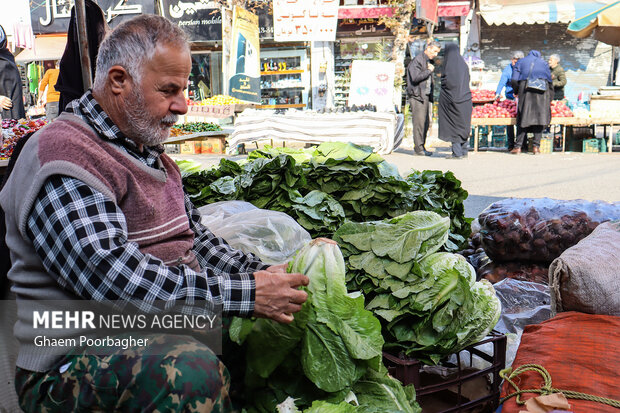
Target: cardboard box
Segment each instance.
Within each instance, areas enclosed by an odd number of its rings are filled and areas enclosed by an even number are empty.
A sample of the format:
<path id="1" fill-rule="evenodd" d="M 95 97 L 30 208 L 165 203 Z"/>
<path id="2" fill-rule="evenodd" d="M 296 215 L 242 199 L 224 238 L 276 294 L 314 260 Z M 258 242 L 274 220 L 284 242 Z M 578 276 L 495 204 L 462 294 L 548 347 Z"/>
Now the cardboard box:
<path id="1" fill-rule="evenodd" d="M 186 141 L 180 144 L 180 153 L 183 154 L 200 154 L 201 152 L 201 141 Z"/>
<path id="2" fill-rule="evenodd" d="M 208 137 L 210 138 L 205 138 L 200 141 L 200 153 L 205 154 L 221 154 L 225 153 L 225 137 Z"/>

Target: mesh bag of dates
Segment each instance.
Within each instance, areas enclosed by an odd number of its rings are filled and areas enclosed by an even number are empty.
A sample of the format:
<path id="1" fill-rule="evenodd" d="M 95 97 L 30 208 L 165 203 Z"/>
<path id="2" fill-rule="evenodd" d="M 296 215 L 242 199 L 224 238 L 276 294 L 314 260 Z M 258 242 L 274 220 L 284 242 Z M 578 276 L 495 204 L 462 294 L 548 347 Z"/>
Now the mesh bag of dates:
<path id="1" fill-rule="evenodd" d="M 602 222 L 620 219 L 620 203 L 609 203 L 601 201 L 589 201 L 579 200 L 567 201 L 544 198 L 510 198 L 493 203 L 478 216 L 482 245 L 486 253 L 495 263 L 512 261 L 525 262 L 536 262 L 549 264 L 565 250 L 573 246 L 588 235 Z"/>

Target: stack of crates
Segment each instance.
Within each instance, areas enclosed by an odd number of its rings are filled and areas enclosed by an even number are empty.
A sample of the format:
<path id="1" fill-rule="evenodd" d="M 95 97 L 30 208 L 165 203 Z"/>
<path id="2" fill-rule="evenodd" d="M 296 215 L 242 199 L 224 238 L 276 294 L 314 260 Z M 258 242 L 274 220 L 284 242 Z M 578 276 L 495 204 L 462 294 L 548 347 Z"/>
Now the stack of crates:
<path id="1" fill-rule="evenodd" d="M 490 146 L 489 145 L 489 127 L 487 126 L 479 126 L 479 147 L 481 148 Z M 470 138 L 470 147 L 473 148 L 475 147 L 475 127 L 472 127 Z"/>
<path id="2" fill-rule="evenodd" d="M 579 127 L 567 127 L 566 141 L 567 139 L 566 146 L 568 151 L 577 152 L 582 152 L 584 147 L 583 141 L 595 139 L 595 132 L 593 126 Z M 587 147 L 591 148 L 592 144 Z"/>
<path id="3" fill-rule="evenodd" d="M 607 152 L 607 144 L 605 139 L 595 138 L 590 139 L 584 139 L 582 142 L 582 152 L 587 153 L 592 153 Z"/>
<path id="4" fill-rule="evenodd" d="M 507 148 L 507 130 L 506 126 L 492 126 L 492 141 L 491 146 L 495 148 Z"/>
<path id="5" fill-rule="evenodd" d="M 554 138 L 551 134 L 551 136 L 547 136 L 543 135 L 541 139 L 540 146 L 540 153 L 545 154 L 554 152 L 553 151 L 554 142 Z"/>

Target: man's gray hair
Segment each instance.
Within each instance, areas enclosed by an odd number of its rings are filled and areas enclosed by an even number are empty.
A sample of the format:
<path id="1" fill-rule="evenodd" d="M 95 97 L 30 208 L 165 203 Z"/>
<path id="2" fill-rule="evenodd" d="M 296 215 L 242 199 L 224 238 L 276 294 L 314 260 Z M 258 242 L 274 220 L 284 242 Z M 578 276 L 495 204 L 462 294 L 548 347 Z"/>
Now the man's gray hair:
<path id="1" fill-rule="evenodd" d="M 560 56 L 557 54 L 552 54 L 550 57 L 550 59 L 552 59 L 556 61 L 558 64 L 560 61 Z"/>
<path id="2" fill-rule="evenodd" d="M 94 80 L 93 89 L 97 91 L 103 91 L 110 67 L 117 65 L 122 66 L 136 83 L 140 83 L 144 64 L 153 57 L 157 44 L 166 44 L 189 50 L 187 35 L 176 25 L 163 17 L 155 15 L 140 15 L 121 24 L 109 33 L 100 45 L 96 63 L 96 75 Z"/>
<path id="3" fill-rule="evenodd" d="M 523 51 L 515 51 L 513 54 L 512 58 L 515 59 L 521 59 L 525 56 Z"/>
<path id="4" fill-rule="evenodd" d="M 441 44 L 437 41 L 433 40 L 428 43 L 426 47 L 428 48 L 433 47 L 440 49 L 441 49 Z"/>

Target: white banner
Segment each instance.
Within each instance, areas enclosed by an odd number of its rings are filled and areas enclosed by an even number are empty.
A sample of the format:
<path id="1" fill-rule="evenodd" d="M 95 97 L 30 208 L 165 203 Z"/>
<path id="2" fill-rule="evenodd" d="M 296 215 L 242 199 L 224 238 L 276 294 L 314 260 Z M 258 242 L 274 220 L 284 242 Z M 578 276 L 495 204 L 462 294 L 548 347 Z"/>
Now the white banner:
<path id="1" fill-rule="evenodd" d="M 294 41 L 335 41 L 338 14 L 339 0 L 273 0 L 274 28 L 274 40 L 279 42 Z"/>
<path id="2" fill-rule="evenodd" d="M 386 62 L 367 60 L 352 60 L 351 77 L 348 106 L 358 105 L 372 104 L 376 106 L 378 111 L 394 111 L 393 95 L 394 89 L 395 63 L 390 62 Z"/>

